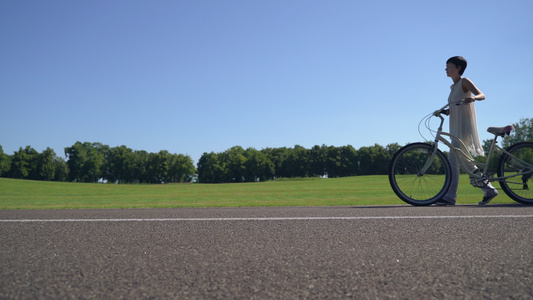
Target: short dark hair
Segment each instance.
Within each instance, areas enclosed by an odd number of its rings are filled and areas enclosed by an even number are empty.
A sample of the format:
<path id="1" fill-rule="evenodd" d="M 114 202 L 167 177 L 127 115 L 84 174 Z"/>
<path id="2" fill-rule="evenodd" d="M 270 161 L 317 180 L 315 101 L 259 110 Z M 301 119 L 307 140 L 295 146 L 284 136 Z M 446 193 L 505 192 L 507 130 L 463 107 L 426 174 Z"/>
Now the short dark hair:
<path id="1" fill-rule="evenodd" d="M 460 75 L 464 75 L 463 74 L 467 66 L 467 62 L 466 59 L 460 56 L 456 56 L 449 58 L 446 63 L 451 63 L 455 65 L 457 67 L 461 67 L 461 69 L 459 72 Z"/>

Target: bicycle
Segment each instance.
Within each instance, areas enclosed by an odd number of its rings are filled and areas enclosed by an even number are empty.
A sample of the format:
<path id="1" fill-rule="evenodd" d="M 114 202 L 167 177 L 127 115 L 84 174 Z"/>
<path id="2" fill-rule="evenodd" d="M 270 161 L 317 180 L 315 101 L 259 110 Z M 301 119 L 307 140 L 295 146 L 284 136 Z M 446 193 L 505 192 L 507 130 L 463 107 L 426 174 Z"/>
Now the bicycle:
<path id="1" fill-rule="evenodd" d="M 440 124 L 436 132 L 434 142 L 412 143 L 403 147 L 394 154 L 389 166 L 389 182 L 396 195 L 406 203 L 417 206 L 428 206 L 441 199 L 447 192 L 450 186 L 452 177 L 450 164 L 447 158 L 439 148 L 439 143 L 445 144 L 459 159 L 461 169 L 470 176 L 471 184 L 480 188 L 491 182 L 498 181 L 503 191 L 511 198 L 519 203 L 533 205 L 533 192 L 530 188 L 530 184 L 533 183 L 533 142 L 520 142 L 503 149 L 497 145 L 497 139 L 510 134 L 514 127 L 510 125 L 503 127 L 489 127 L 488 131 L 494 135 L 485 163 L 475 160 L 460 139 L 442 131 L 444 120 L 443 114 L 447 112 L 446 108 L 453 104 L 460 105 L 465 101 L 459 100 L 448 104 L 423 118 L 419 125 L 419 133 L 421 124 L 424 120 L 427 128 L 434 135 L 435 131 L 430 128 L 430 118 L 435 117 L 440 118 Z M 488 168 L 495 152 L 501 155 L 498 161 L 496 170 L 497 176 L 493 176 L 494 171 Z M 473 164 L 479 169 L 470 171 L 465 165 L 465 161 Z M 451 142 L 442 136 L 447 137 L 456 142 L 460 147 L 453 147 Z"/>

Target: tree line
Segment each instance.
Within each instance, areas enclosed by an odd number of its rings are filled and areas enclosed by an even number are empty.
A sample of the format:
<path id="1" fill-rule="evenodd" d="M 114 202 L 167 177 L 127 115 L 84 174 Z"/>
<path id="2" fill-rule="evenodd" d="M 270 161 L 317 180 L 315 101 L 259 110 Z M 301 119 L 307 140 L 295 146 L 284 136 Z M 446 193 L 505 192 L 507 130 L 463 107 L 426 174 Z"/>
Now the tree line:
<path id="1" fill-rule="evenodd" d="M 401 147 L 396 143 L 384 147 L 378 144 L 368 147 L 363 147 L 357 150 L 350 145 L 340 147 L 321 145 L 317 145 L 309 149 L 298 145 L 291 148 L 284 147 L 278 148 L 267 148 L 259 151 L 253 148 L 243 149 L 239 145 L 220 153 L 204 153 L 199 160 L 197 165 L 198 179 L 200 183 L 219 183 L 263 181 L 275 178 L 306 177 L 342 177 L 360 175 L 370 175 L 387 174 L 389 162 L 393 154 Z"/>
<path id="2" fill-rule="evenodd" d="M 131 183 L 162 183 L 189 182 L 196 178 L 198 182 L 206 183 L 254 182 L 279 178 L 302 177 L 343 177 L 348 176 L 386 174 L 390 158 L 401 147 L 397 144 L 390 144 L 386 148 L 377 144 L 357 150 L 350 145 L 340 147 L 321 145 L 307 149 L 298 145 L 291 148 L 267 148 L 259 151 L 253 148 L 244 149 L 238 145 L 220 153 L 204 153 L 199 160 L 196 169 L 190 156 L 181 154 L 172 154 L 165 150 L 155 153 L 149 153 L 145 151 L 135 151 L 125 146 L 111 147 L 100 143 L 76 142 L 73 146 L 64 148 L 65 158 L 58 157 L 53 149 L 48 148 L 40 153 L 30 146 L 22 147 L 11 155 L 5 154 L 0 144 L 0 177 L 52 181 Z"/>
<path id="3" fill-rule="evenodd" d="M 156 183 L 191 182 L 195 178 L 202 183 L 219 183 L 263 181 L 278 178 L 303 177 L 341 177 L 361 175 L 387 175 L 389 161 L 400 146 L 395 142 L 384 147 L 378 144 L 357 149 L 349 145 L 340 147 L 321 145 L 317 145 L 309 149 L 298 145 L 293 147 L 269 148 L 259 150 L 237 146 L 220 153 L 211 152 L 203 154 L 195 167 L 190 155 L 172 154 L 165 150 L 155 153 L 133 150 L 125 146 L 111 147 L 99 143 L 77 142 L 64 150 L 65 158 L 58 157 L 52 149 L 48 148 L 40 153 L 30 146 L 22 147 L 11 155 L 5 154 L 0 144 L 0 177 L 54 181 L 132 183 Z M 506 147 L 521 141 L 533 141 L 533 118 L 521 120 L 514 124 L 515 129 L 512 134 L 503 139 L 502 146 Z M 486 139 L 484 146 L 486 152 L 491 141 Z"/>
<path id="4" fill-rule="evenodd" d="M 126 146 L 112 147 L 99 143 L 77 142 L 73 146 L 65 148 L 65 159 L 58 157 L 52 149 L 48 148 L 40 153 L 31 147 L 21 148 L 12 155 L 5 155 L 0 145 L 0 176 L 10 178 L 55 181 L 83 182 L 92 183 L 101 181 L 116 183 L 155 183 L 190 182 L 196 171 L 194 164 L 190 156 L 181 154 L 172 154 L 165 150 L 150 154 L 146 151 L 134 151 Z"/>

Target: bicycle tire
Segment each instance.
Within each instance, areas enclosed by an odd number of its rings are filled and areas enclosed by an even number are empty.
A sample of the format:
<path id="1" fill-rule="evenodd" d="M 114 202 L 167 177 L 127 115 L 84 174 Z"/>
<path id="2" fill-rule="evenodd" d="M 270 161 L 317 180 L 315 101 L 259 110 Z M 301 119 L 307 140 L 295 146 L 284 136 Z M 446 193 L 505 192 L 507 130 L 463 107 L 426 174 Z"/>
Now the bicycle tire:
<path id="1" fill-rule="evenodd" d="M 419 172 L 424 166 L 434 150 L 434 146 L 426 143 L 413 143 L 405 146 L 396 152 L 391 161 L 389 167 L 389 181 L 392 188 L 395 193 L 400 199 L 409 204 L 416 206 L 427 206 L 432 204 L 441 199 L 447 192 L 451 184 L 451 168 L 448 159 L 438 148 L 435 157 L 429 169 L 423 175 L 419 175 Z"/>
<path id="2" fill-rule="evenodd" d="M 512 199 L 522 204 L 533 205 L 533 146 L 533 142 L 520 142 L 509 147 L 505 150 L 510 154 L 504 154 L 499 158 L 497 173 L 499 177 L 503 177 L 510 176 L 514 174 L 527 173 L 521 176 L 512 177 L 504 180 L 500 180 L 499 183 L 504 192 Z M 521 160 L 521 162 L 513 158 L 515 157 Z"/>

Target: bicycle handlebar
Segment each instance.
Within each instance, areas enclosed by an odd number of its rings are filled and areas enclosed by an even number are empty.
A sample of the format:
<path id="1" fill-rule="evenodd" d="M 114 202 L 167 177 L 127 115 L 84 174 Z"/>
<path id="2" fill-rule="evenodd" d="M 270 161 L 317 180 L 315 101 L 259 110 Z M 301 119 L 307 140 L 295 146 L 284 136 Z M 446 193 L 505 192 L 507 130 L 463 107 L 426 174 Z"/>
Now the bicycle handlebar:
<path id="1" fill-rule="evenodd" d="M 453 101 L 447 104 L 440 109 L 434 112 L 433 115 L 435 116 L 439 116 L 446 111 L 446 107 L 447 108 L 453 104 L 460 105 L 465 104 L 463 103 L 467 103 L 463 100 L 465 99 L 460 99 L 462 100 Z"/>

